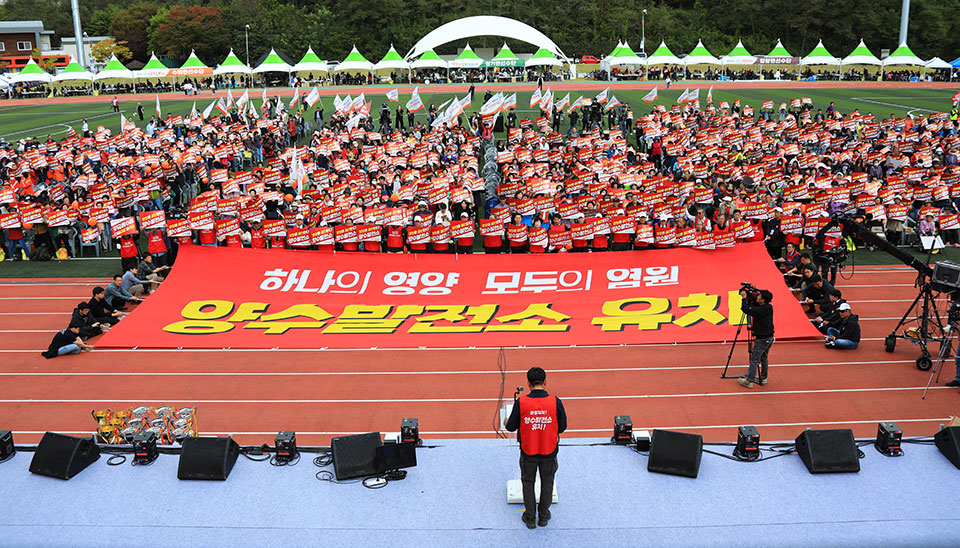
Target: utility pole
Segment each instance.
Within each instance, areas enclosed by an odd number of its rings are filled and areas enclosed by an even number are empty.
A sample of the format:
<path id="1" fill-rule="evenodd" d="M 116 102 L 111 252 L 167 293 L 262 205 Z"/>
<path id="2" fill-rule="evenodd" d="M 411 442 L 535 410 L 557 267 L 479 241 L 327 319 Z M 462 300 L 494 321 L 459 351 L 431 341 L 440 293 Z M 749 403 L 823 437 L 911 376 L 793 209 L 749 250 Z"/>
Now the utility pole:
<path id="1" fill-rule="evenodd" d="M 910 0 L 902 0 L 901 16 L 900 20 L 899 41 L 898 46 L 907 42 L 908 27 L 909 21 Z"/>
<path id="2" fill-rule="evenodd" d="M 71 6 L 73 22 L 73 27 L 77 48 L 77 60 L 80 65 L 86 69 L 88 68 L 86 62 L 84 37 L 81 28 L 81 22 L 79 12 L 79 0 L 71 0 Z"/>

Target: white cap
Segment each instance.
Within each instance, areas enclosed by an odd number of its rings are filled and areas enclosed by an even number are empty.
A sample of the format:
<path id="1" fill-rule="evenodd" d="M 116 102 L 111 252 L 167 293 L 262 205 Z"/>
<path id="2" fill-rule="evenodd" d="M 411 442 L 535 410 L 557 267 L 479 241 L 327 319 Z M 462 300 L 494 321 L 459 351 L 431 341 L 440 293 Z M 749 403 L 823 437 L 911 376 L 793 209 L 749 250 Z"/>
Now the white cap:
<path id="1" fill-rule="evenodd" d="M 775 207 L 774 210 L 776 212 L 783 212 L 783 209 L 780 207 Z"/>
<path id="2" fill-rule="evenodd" d="M 838 307 L 838 311 L 850 311 L 851 307 L 848 303 L 844 302 L 845 303 L 841 303 Z"/>

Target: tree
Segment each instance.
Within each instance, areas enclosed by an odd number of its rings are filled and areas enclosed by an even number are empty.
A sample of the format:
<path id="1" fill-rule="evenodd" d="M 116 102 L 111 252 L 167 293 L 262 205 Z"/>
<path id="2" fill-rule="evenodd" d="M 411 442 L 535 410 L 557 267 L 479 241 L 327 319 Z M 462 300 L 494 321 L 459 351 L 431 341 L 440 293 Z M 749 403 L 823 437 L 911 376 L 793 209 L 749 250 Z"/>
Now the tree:
<path id="1" fill-rule="evenodd" d="M 198 56 L 208 58 L 223 58 L 229 49 L 229 35 L 220 8 L 213 6 L 173 6 L 156 28 L 153 43 L 158 51 L 169 55 L 188 56 L 191 50 L 195 50 Z"/>
<path id="2" fill-rule="evenodd" d="M 117 7 L 112 5 L 104 9 L 94 11 L 89 21 L 85 23 L 84 30 L 91 36 L 100 36 L 109 35 L 114 20 L 117 14 L 121 10 Z"/>
<path id="3" fill-rule="evenodd" d="M 42 50 L 38 47 L 33 50 L 31 55 L 34 60 L 40 68 L 46 71 L 51 71 L 55 69 L 54 59 L 51 55 L 46 57 L 42 56 Z"/>
<path id="4" fill-rule="evenodd" d="M 138 2 L 131 5 L 117 13 L 111 26 L 111 31 L 118 41 L 126 42 L 134 58 L 144 61 L 148 59 L 148 36 L 147 31 L 150 19 L 157 13 L 159 6 L 146 2 Z"/>
<path id="5" fill-rule="evenodd" d="M 131 59 L 133 55 L 131 51 L 126 45 L 126 41 L 117 41 L 113 38 L 109 38 L 96 43 L 91 48 L 91 55 L 99 62 L 105 62 L 111 58 L 111 56 L 115 56 L 120 60 L 127 60 Z"/>

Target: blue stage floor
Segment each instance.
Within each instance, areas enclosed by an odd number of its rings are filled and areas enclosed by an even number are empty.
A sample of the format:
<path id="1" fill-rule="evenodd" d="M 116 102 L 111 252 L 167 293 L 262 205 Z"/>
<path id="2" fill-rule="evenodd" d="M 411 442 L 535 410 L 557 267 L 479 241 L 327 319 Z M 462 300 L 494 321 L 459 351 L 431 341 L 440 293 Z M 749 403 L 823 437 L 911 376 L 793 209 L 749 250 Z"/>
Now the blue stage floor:
<path id="1" fill-rule="evenodd" d="M 868 446 L 858 474 L 810 475 L 796 454 L 757 463 L 739 463 L 704 453 L 698 479 L 647 473 L 646 457 L 620 446 L 561 446 L 557 481 L 560 502 L 553 507 L 550 526 L 530 531 L 520 522 L 521 505 L 506 505 L 505 482 L 518 476 L 516 443 L 503 440 L 443 440 L 438 447 L 418 449 L 419 464 L 405 479 L 378 490 L 316 481 L 312 456 L 306 455 L 296 467 L 275 467 L 240 457 L 227 482 L 189 482 L 176 479 L 178 456 L 164 454 L 150 467 L 106 466 L 106 456 L 68 482 L 29 474 L 30 453 L 22 452 L 0 466 L 3 500 L 0 512 L 0 546 L 21 547 L 79 546 L 100 547 L 314 546 L 331 541 L 336 547 L 363 546 L 690 546 L 785 547 L 882 546 L 887 547 L 960 546 L 960 472 L 932 446 L 905 445 L 906 456 L 887 459 Z"/>

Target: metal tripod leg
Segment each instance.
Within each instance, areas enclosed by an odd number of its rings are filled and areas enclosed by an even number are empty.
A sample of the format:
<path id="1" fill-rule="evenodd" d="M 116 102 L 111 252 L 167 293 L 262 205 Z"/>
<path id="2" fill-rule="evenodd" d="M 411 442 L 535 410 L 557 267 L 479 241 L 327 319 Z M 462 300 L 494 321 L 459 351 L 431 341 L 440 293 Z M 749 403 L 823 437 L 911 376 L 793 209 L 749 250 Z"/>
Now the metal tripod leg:
<path id="1" fill-rule="evenodd" d="M 923 401 L 936 375 L 938 381 L 939 383 L 939 376 L 946 356 L 949 352 L 951 346 L 949 338 L 953 327 L 948 325 L 944 340 L 941 344 L 940 350 L 937 361 L 932 368 L 930 377 L 921 398 Z M 960 351 L 960 346 L 958 346 L 958 351 Z"/>

